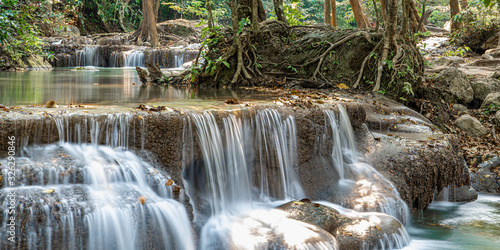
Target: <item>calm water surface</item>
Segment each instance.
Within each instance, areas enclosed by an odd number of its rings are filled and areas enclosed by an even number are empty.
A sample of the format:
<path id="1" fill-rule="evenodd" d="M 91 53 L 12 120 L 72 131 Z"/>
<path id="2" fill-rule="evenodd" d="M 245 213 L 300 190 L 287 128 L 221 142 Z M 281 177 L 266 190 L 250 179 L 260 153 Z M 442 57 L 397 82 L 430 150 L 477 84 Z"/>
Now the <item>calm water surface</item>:
<path id="1" fill-rule="evenodd" d="M 413 225 L 407 229 L 412 239 L 411 244 L 404 249 L 465 249 L 473 249 L 496 250 L 500 249 L 500 195 L 484 194 L 480 194 L 477 201 L 467 203 L 433 202 L 427 210 L 422 213 L 414 215 Z"/>
<path id="2" fill-rule="evenodd" d="M 4 72 L 0 72 L 0 104 L 7 105 L 21 105 L 42 104 L 52 100 L 61 105 L 78 104 L 106 104 L 129 103 L 161 102 L 188 99 L 213 99 L 222 100 L 235 98 L 244 100 L 261 99 L 269 99 L 270 95 L 252 91 L 223 89 L 219 90 L 197 90 L 186 88 L 163 87 L 157 86 L 142 86 L 135 68 L 98 68 L 98 71 L 73 71 L 69 68 L 57 68 L 50 71 Z"/>

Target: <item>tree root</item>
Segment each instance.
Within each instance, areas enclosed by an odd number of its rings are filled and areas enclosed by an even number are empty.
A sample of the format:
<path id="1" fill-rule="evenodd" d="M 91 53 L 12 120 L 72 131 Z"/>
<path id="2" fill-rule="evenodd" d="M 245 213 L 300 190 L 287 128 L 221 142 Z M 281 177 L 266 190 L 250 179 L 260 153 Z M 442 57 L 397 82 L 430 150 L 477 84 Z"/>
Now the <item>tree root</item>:
<path id="1" fill-rule="evenodd" d="M 357 88 L 358 87 L 363 74 L 364 69 L 366 64 L 371 57 L 372 53 L 373 53 L 380 48 L 380 47 L 383 43 L 384 40 L 382 39 L 374 48 L 365 58 L 362 63 L 361 67 L 357 80 L 354 85 L 353 88 Z"/>
<path id="2" fill-rule="evenodd" d="M 327 55 L 336 47 L 348 41 L 357 36 L 362 35 L 371 43 L 372 43 L 371 38 L 367 32 L 365 31 L 360 31 L 351 34 L 343 38 L 339 41 L 335 43 L 331 43 L 327 41 L 327 43 L 331 45 L 330 46 L 326 51 L 319 56 L 316 57 L 305 63 L 303 66 L 306 66 L 319 60 L 319 62 L 311 78 L 312 79 L 316 80 L 316 76 L 320 70 L 324 60 Z"/>

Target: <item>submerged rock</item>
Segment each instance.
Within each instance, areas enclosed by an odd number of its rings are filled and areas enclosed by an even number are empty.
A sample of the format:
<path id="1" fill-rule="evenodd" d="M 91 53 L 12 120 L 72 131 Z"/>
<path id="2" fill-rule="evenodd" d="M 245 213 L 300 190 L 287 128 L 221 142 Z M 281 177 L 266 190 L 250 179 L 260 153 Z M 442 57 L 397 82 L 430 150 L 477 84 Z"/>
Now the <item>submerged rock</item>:
<path id="1" fill-rule="evenodd" d="M 333 208 L 315 203 L 298 201 L 293 201 L 277 207 L 289 213 L 287 217 L 315 225 L 327 231 L 336 237 L 339 243 L 340 249 L 391 249 L 395 247 L 400 248 L 409 243 L 408 236 L 403 226 L 398 220 L 391 216 L 385 214 L 372 212 L 366 213 L 357 213 L 353 211 L 347 210 L 342 214 Z"/>
<path id="2" fill-rule="evenodd" d="M 460 116 L 454 123 L 455 127 L 456 126 L 465 132 L 468 136 L 475 137 L 480 137 L 489 133 L 487 128 L 482 125 L 480 121 L 473 117 L 467 114 Z"/>
<path id="3" fill-rule="evenodd" d="M 269 211 L 263 210 L 255 210 L 248 216 L 234 220 L 231 224 L 229 229 L 229 245 L 225 245 L 226 237 L 224 233 L 221 234 L 217 231 L 221 231 L 220 227 L 214 228 L 219 230 L 205 230 L 201 233 L 202 241 L 210 244 L 201 246 L 202 249 L 208 248 L 215 249 L 246 249 L 250 250 L 257 249 L 344 249 L 338 243 L 336 238 L 331 234 L 325 230 L 313 224 L 303 222 L 289 218 L 285 212 L 274 209 Z M 210 229 L 212 225 L 208 221 Z"/>
<path id="4" fill-rule="evenodd" d="M 441 192 L 437 194 L 434 200 L 435 201 L 439 201 L 460 202 L 467 202 L 476 200 L 478 198 L 478 194 L 476 190 L 473 188 L 469 186 L 464 185 L 459 187 L 451 186 L 444 188 Z"/>
<path id="5" fill-rule="evenodd" d="M 500 176 L 498 176 L 491 171 L 492 169 L 500 167 L 500 157 L 497 156 L 487 161 L 480 164 L 478 170 L 470 174 L 471 182 L 472 187 L 479 192 L 491 192 L 491 193 L 500 191 Z"/>

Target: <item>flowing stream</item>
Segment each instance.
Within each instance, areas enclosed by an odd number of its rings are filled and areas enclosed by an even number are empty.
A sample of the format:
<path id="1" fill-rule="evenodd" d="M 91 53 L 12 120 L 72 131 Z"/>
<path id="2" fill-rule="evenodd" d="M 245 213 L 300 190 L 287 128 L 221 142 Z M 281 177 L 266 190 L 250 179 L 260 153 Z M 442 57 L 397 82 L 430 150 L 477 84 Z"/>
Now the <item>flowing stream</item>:
<path id="1" fill-rule="evenodd" d="M 146 152 L 129 149 L 132 115 L 109 115 L 104 119 L 91 116 L 77 123 L 69 123 L 70 116 L 54 116 L 59 142 L 47 145 L 24 145 L 16 159 L 15 186 L 10 188 L 7 178 L 3 178 L 0 193 L 0 238 L 0 249 L 16 248 L 22 249 L 240 249 L 282 248 L 309 249 L 339 249 L 339 244 L 335 237 L 313 225 L 288 218 L 287 213 L 274 208 L 289 201 L 306 198 L 298 170 L 297 131 L 294 115 L 275 109 L 257 109 L 253 112 L 225 112 L 219 111 L 191 112 L 182 118 L 182 183 L 175 183 L 163 169 Z M 499 243 L 499 196 L 481 196 L 478 201 L 470 203 L 433 203 L 428 211 L 411 216 L 408 208 L 392 183 L 370 166 L 357 151 L 355 136 L 345 108 L 340 104 L 336 110 L 324 110 L 325 124 L 321 142 L 329 150 L 327 162 L 331 163 L 328 170 L 339 174 L 330 198 L 338 203 L 318 201 L 322 205 L 334 208 L 344 216 L 376 223 L 381 218 L 397 219 L 407 226 L 385 235 L 371 248 L 386 249 L 474 249 L 476 245 L 486 250 Z M 7 240 L 9 232 L 9 196 L 14 192 L 16 199 L 17 226 L 14 245 Z M 179 196 L 189 196 L 189 206 L 179 201 Z M 8 159 L 0 159 L 1 166 L 7 166 Z M 140 123 L 142 134 L 148 128 Z M 185 186 L 180 194 L 177 185 Z M 4 176 L 8 175 L 6 168 L 2 168 Z"/>

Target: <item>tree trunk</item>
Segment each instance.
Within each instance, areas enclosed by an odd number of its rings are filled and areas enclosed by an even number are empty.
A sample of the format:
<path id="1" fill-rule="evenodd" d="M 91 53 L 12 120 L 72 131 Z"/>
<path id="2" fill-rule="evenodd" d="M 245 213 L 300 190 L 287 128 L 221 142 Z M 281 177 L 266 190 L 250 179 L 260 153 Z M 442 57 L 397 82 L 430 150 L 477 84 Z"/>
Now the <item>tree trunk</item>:
<path id="1" fill-rule="evenodd" d="M 422 25 L 419 29 L 419 23 L 421 19 L 421 17 L 419 16 L 417 8 L 414 0 L 408 0 L 409 10 L 409 19 L 411 30 L 413 33 L 420 32 L 424 32 L 428 31 Z"/>
<path id="2" fill-rule="evenodd" d="M 331 5 L 331 24 L 333 27 L 337 27 L 336 14 L 336 0 L 330 0 L 331 2 L 330 7 Z"/>
<path id="3" fill-rule="evenodd" d="M 274 2 L 275 11 L 277 18 L 277 20 L 287 23 L 287 21 L 286 17 L 284 13 L 283 6 L 283 0 L 273 0 Z"/>
<path id="4" fill-rule="evenodd" d="M 460 9 L 463 10 L 467 8 L 468 6 L 468 1 L 466 0 L 460 0 Z"/>
<path id="5" fill-rule="evenodd" d="M 386 0 L 380 0 L 382 15 L 384 23 L 384 25 L 387 21 L 387 15 L 386 17 L 387 13 L 386 15 L 387 11 Z"/>
<path id="6" fill-rule="evenodd" d="M 262 0 L 257 0 L 258 4 L 258 13 L 259 21 L 262 22 L 266 20 L 267 19 L 267 15 L 263 5 Z"/>
<path id="7" fill-rule="evenodd" d="M 418 26 L 418 28 L 416 29 L 421 30 L 423 28 L 424 20 L 426 20 L 426 1 L 428 0 L 423 0 L 422 7 L 422 12 L 421 12 L 422 14 L 419 21 Z"/>
<path id="8" fill-rule="evenodd" d="M 253 20 L 252 16 L 254 12 L 254 5 L 253 0 L 237 0 L 237 18 L 236 22 L 238 22 L 242 19 L 244 19 L 248 18 L 252 21 Z M 258 21 L 261 22 L 266 20 L 266 15 L 262 2 L 262 0 L 257 0 L 258 7 L 257 10 Z"/>
<path id="9" fill-rule="evenodd" d="M 252 0 L 252 18 L 251 22 L 252 22 L 253 35 L 257 35 L 260 31 L 259 32 L 259 27 L 258 4 L 258 0 Z"/>
<path id="10" fill-rule="evenodd" d="M 383 69 L 386 64 L 387 64 L 387 60 L 391 47 L 396 46 L 395 38 L 397 27 L 398 4 L 398 0 L 387 0 L 387 19 L 385 32 L 384 32 L 382 56 L 379 62 L 377 70 L 377 77 L 375 86 L 373 90 L 375 92 L 380 90 L 380 86 Z"/>
<path id="11" fill-rule="evenodd" d="M 212 11 L 212 4 L 210 0 L 207 0 L 206 3 L 207 14 L 208 22 L 208 27 L 212 32 L 213 26 L 214 28 L 214 23 Z"/>
<path id="12" fill-rule="evenodd" d="M 331 5 L 330 7 L 331 1 L 329 0 L 324 0 L 324 23 L 326 24 L 330 24 L 331 22 Z"/>
<path id="13" fill-rule="evenodd" d="M 154 0 L 144 0 L 142 5 L 143 9 L 143 19 L 141 27 L 141 32 L 137 39 L 137 44 L 141 44 L 145 40 L 149 41 L 154 49 L 159 46 L 159 40 L 157 31 L 156 26 L 156 18 L 154 12 Z"/>
<path id="14" fill-rule="evenodd" d="M 360 3 L 359 0 L 349 0 L 352 9 L 356 20 L 357 25 L 359 29 L 365 29 L 369 27 L 370 27 L 370 25 L 367 18 L 364 14 Z"/>
<path id="15" fill-rule="evenodd" d="M 457 15 L 460 11 L 460 7 L 458 1 L 459 0 L 450 0 L 450 9 L 451 23 L 452 21 L 451 27 L 451 31 L 455 31 L 459 29 L 460 25 L 461 24 L 457 21 L 455 21 L 455 15 Z"/>
<path id="16" fill-rule="evenodd" d="M 238 18 L 239 15 L 238 10 L 243 8 L 246 6 L 241 6 L 241 1 L 238 1 L 238 5 L 235 0 L 230 0 L 227 2 L 231 10 L 232 23 L 233 33 L 233 46 L 236 50 L 237 56 L 237 64 L 236 71 L 232 79 L 231 83 L 236 83 L 241 73 L 247 78 L 251 78 L 243 64 L 243 53 L 242 46 L 240 42 L 240 35 L 238 32 L 239 29 Z"/>

